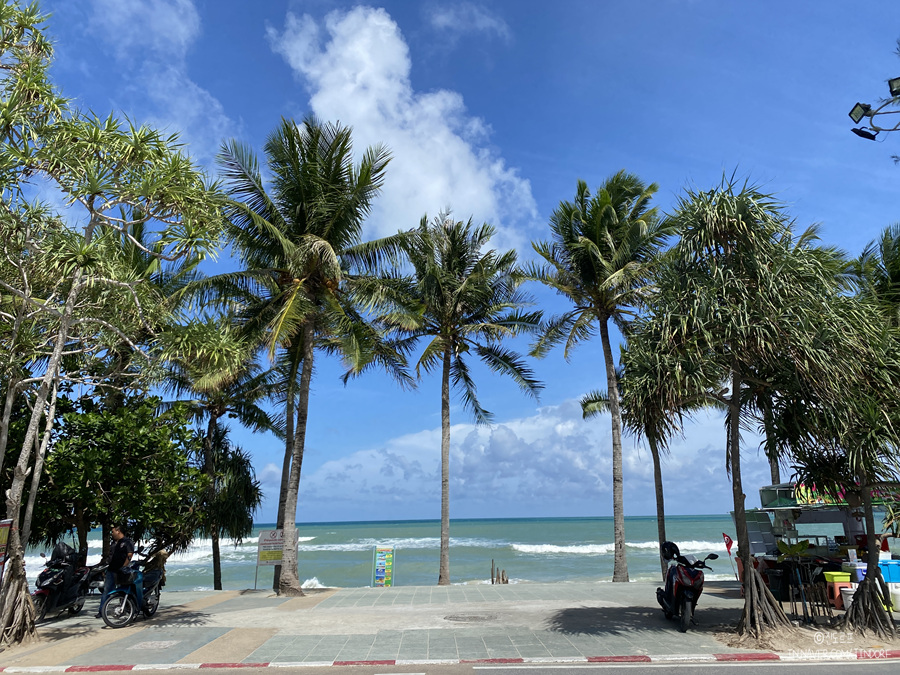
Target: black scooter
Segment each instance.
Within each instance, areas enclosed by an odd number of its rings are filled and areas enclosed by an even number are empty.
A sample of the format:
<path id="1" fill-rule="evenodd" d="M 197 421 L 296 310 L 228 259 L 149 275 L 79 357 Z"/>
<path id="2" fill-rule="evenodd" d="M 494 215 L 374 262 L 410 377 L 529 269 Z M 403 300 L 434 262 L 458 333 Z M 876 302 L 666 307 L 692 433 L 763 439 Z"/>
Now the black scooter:
<path id="1" fill-rule="evenodd" d="M 79 554 L 64 542 L 59 542 L 54 548 L 45 568 L 38 576 L 32 598 L 36 613 L 36 620 L 41 621 L 47 616 L 67 610 L 70 615 L 78 615 L 82 609 L 87 595 L 100 581 L 106 566 L 78 566 Z"/>

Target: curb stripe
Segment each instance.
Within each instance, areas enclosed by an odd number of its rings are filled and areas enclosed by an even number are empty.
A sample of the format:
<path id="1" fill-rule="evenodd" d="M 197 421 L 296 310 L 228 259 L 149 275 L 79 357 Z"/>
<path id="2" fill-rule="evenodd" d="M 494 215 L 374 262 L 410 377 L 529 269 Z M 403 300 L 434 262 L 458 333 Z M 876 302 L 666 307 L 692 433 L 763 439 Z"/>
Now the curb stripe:
<path id="1" fill-rule="evenodd" d="M 618 663 L 641 662 L 651 662 L 651 657 L 644 655 L 627 655 L 623 656 L 600 656 L 588 657 L 587 659 L 589 663 Z"/>
<path id="2" fill-rule="evenodd" d="M 882 659 L 889 659 L 900 658 L 900 650 L 885 650 L 874 649 L 870 650 L 860 650 L 856 652 L 856 658 L 859 660 Z"/>
<path id="3" fill-rule="evenodd" d="M 773 653 L 728 653 L 724 654 L 715 654 L 713 655 L 717 661 L 733 662 L 754 661 L 765 661 L 780 660 L 780 655 Z"/>
<path id="4" fill-rule="evenodd" d="M 201 663 L 199 667 L 202 669 L 214 669 L 237 668 L 245 668 L 249 667 L 254 668 L 262 668 L 270 666 L 268 662 L 253 663 L 239 662 L 228 662 L 224 663 Z"/>
<path id="5" fill-rule="evenodd" d="M 88 673 L 122 671 L 259 668 L 294 668 L 340 666 L 387 666 L 475 664 L 484 665 L 558 663 L 593 663 L 702 662 L 707 661 L 736 662 L 784 661 L 789 662 L 819 660 L 810 656 L 800 656 L 787 653 L 781 655 L 771 652 L 741 652 L 737 653 L 597 656 L 585 657 L 557 657 L 491 658 L 481 659 L 365 660 L 306 662 L 261 662 L 257 663 L 241 662 L 203 663 L 75 665 L 37 666 L 12 666 L 0 667 L 0 673 Z M 900 659 L 900 650 L 871 649 L 849 652 L 842 658 L 835 659 L 834 655 L 829 655 L 828 660 L 844 661 Z"/>

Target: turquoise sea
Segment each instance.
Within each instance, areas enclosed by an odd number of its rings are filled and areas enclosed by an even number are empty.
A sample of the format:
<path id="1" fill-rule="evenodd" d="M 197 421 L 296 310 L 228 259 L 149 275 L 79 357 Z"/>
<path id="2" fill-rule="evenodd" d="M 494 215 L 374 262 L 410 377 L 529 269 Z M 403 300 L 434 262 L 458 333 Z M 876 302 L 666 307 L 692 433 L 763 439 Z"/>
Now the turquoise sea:
<path id="1" fill-rule="evenodd" d="M 450 573 L 453 584 L 490 583 L 491 561 L 506 572 L 511 583 L 585 581 L 611 581 L 613 569 L 613 518 L 477 519 L 451 521 Z M 300 550 L 300 577 L 308 587 L 358 587 L 371 585 L 374 546 L 394 546 L 394 585 L 436 585 L 438 574 L 440 525 L 438 520 L 299 524 Z M 704 556 L 712 551 L 721 555 L 708 579 L 731 579 L 735 576 L 724 546 L 723 531 L 736 538 L 730 516 L 698 516 L 671 516 L 666 519 L 667 537 L 678 544 L 683 553 Z M 227 541 L 221 546 L 224 589 L 270 588 L 274 568 L 260 567 L 255 581 L 259 529 L 274 529 L 274 524 L 259 523 L 253 534 L 236 547 Z M 656 517 L 626 517 L 627 558 L 631 580 L 657 580 L 660 576 Z M 188 552 L 171 557 L 167 565 L 167 591 L 212 589 L 211 544 L 208 540 L 198 540 Z M 26 560 L 27 575 L 32 583 L 43 566 L 37 551 L 29 551 Z M 99 533 L 90 538 L 89 565 L 99 561 L 101 545 Z"/>

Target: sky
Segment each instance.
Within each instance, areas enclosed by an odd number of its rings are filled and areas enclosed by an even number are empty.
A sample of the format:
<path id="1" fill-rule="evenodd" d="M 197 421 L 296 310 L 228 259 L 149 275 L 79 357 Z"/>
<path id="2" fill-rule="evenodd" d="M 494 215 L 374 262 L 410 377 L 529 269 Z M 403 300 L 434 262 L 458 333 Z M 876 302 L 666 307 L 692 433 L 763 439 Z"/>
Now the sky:
<path id="1" fill-rule="evenodd" d="M 874 103 L 888 95 L 886 80 L 899 74 L 900 4 L 877 0 L 863 7 L 834 0 L 812 2 L 689 0 L 499 0 L 494 2 L 396 1 L 367 5 L 328 0 L 81 0 L 44 0 L 57 55 L 52 77 L 77 107 L 105 116 L 111 112 L 178 133 L 196 162 L 215 176 L 215 156 L 223 139 L 235 138 L 259 151 L 282 117 L 299 120 L 310 114 L 352 127 L 355 151 L 381 143 L 392 152 L 385 185 L 365 225 L 365 239 L 398 232 L 442 211 L 496 226 L 495 247 L 516 249 L 522 261 L 534 259 L 530 242 L 549 238 L 548 217 L 561 200 L 572 199 L 579 178 L 593 188 L 622 168 L 660 186 L 654 204 L 671 213 L 686 188 L 709 189 L 733 174 L 760 186 L 786 204 L 799 229 L 819 223 L 823 241 L 855 255 L 895 220 L 900 174 L 900 133 L 869 141 L 853 136 L 848 112 L 856 101 Z M 559 350 L 530 364 L 545 386 L 538 401 L 523 395 L 512 382 L 475 368 L 480 400 L 495 416 L 493 425 L 477 427 L 457 398 L 451 410 L 451 518 L 606 516 L 612 515 L 610 417 L 582 420 L 578 398 L 606 384 L 599 340 L 580 346 L 567 362 Z M 440 516 L 440 391 L 438 378 L 425 376 L 412 392 L 375 373 L 341 385 L 339 364 L 321 357 L 316 364 L 297 518 L 301 522 L 436 518 Z M 663 470 L 668 514 L 725 514 L 731 510 L 731 485 L 725 470 L 725 431 L 721 414 L 704 412 L 673 440 Z M 283 447 L 275 437 L 234 428 L 231 437 L 251 453 L 267 498 L 256 520 L 274 521 Z M 641 441 L 625 437 L 625 512 L 630 516 L 655 514 L 651 457 Z M 743 473 L 749 506 L 758 506 L 757 487 L 769 483 L 768 467 L 758 451 L 759 436 L 746 433 Z M 551 314 L 567 309 L 563 299 L 531 286 L 536 306 Z"/>

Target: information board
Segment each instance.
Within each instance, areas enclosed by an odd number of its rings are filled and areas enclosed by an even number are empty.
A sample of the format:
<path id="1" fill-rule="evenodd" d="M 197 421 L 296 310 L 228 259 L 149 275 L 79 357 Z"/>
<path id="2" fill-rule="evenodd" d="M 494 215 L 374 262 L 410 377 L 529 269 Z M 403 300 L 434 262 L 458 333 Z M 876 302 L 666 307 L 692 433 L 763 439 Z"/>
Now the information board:
<path id="1" fill-rule="evenodd" d="M 275 566 L 282 564 L 282 554 L 284 539 L 284 531 L 280 529 L 274 530 L 260 530 L 258 540 L 258 559 L 257 566 Z"/>
<path id="2" fill-rule="evenodd" d="M 373 587 L 391 587 L 393 584 L 394 547 L 376 547 L 374 552 Z"/>

